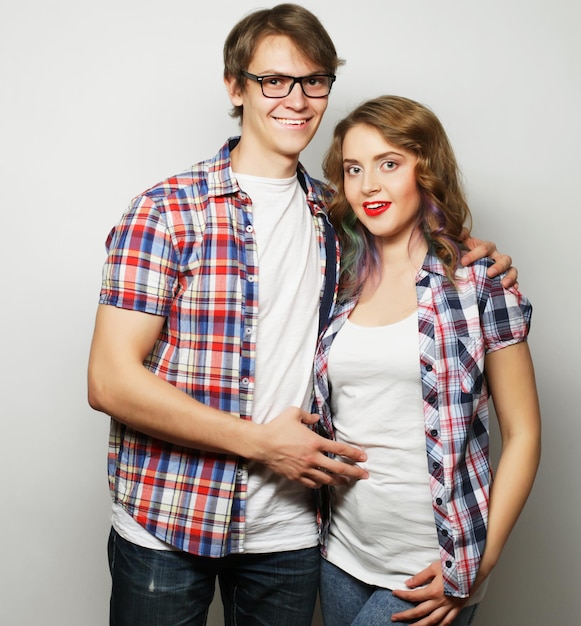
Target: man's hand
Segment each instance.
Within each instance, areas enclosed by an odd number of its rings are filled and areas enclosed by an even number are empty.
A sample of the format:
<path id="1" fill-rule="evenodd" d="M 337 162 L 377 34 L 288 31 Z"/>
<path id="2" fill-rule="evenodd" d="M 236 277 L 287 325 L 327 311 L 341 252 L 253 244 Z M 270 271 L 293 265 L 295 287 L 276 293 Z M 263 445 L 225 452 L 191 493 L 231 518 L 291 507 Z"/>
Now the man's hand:
<path id="1" fill-rule="evenodd" d="M 410 622 L 414 620 L 415 626 L 450 626 L 467 603 L 467 599 L 448 596 L 444 594 L 443 578 L 440 561 L 435 561 L 429 566 L 405 582 L 410 590 L 394 590 L 393 595 L 405 601 L 415 603 L 416 607 L 392 615 L 392 622 Z"/>
<path id="2" fill-rule="evenodd" d="M 363 479 L 368 477 L 367 471 L 354 464 L 365 461 L 367 457 L 363 451 L 349 445 L 324 438 L 311 430 L 305 425 L 317 423 L 319 417 L 295 407 L 289 407 L 273 420 L 263 425 L 257 425 L 255 432 L 255 444 L 257 452 L 251 456 L 274 472 L 311 488 L 316 488 L 324 484 L 331 485 L 343 484 L 350 479 Z M 328 454 L 345 459 L 329 458 Z"/>
<path id="3" fill-rule="evenodd" d="M 466 266 L 484 257 L 491 257 L 495 262 L 488 270 L 488 276 L 492 278 L 506 271 L 506 275 L 502 280 L 502 285 L 507 289 L 513 287 L 518 289 L 518 269 L 512 266 L 512 258 L 508 255 L 502 254 L 498 252 L 496 246 L 493 242 L 483 241 L 473 237 L 469 237 L 467 231 L 464 231 L 465 236 L 463 240 L 469 251 L 462 256 L 461 263 Z"/>

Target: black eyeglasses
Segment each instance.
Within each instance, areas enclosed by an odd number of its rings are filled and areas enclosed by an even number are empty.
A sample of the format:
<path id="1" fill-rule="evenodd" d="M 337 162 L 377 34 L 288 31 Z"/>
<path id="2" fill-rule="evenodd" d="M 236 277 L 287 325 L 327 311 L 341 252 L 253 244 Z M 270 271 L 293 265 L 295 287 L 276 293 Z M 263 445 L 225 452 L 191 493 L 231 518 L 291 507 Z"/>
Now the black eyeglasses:
<path id="1" fill-rule="evenodd" d="M 261 85 L 262 93 L 266 98 L 284 98 L 290 94 L 296 83 L 299 83 L 305 96 L 311 98 L 323 98 L 329 95 L 336 76 L 331 74 L 316 74 L 307 76 L 299 77 L 280 75 L 270 75 L 258 76 L 242 70 L 242 74 L 246 77 L 257 82 Z"/>

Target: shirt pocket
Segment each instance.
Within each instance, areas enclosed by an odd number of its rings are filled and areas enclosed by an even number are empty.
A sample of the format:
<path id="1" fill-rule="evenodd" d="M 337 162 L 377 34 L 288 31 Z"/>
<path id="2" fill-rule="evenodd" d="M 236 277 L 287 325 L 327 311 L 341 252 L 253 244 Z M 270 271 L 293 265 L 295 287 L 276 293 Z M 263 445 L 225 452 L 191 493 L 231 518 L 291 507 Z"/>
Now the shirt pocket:
<path id="1" fill-rule="evenodd" d="M 485 355 L 483 338 L 466 336 L 457 338 L 457 342 L 459 365 L 459 371 L 460 385 L 462 393 L 472 396 L 479 396 L 482 392 L 484 373 L 484 359 Z"/>

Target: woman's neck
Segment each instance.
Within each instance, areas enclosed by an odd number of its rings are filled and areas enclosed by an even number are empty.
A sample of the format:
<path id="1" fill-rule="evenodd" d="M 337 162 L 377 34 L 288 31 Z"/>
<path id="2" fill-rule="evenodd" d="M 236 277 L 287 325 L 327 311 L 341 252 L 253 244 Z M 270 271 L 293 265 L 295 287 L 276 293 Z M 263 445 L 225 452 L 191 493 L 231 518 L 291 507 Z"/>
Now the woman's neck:
<path id="1" fill-rule="evenodd" d="M 365 326 L 381 326 L 397 322 L 405 318 L 417 308 L 416 288 L 415 283 L 417 273 L 421 266 L 428 248 L 424 238 L 421 234 L 412 240 L 407 240 L 397 243 L 384 241 L 379 247 L 381 261 L 379 271 L 367 277 L 357 304 L 351 314 L 350 319 L 355 323 Z"/>
<path id="2" fill-rule="evenodd" d="M 382 271 L 388 271 L 391 273 L 398 271 L 404 271 L 412 266 L 417 271 L 422 265 L 426 254 L 428 250 L 428 245 L 422 233 L 416 230 L 409 238 L 402 239 L 395 241 L 392 239 L 387 239 L 381 240 L 378 247 L 381 260 Z"/>

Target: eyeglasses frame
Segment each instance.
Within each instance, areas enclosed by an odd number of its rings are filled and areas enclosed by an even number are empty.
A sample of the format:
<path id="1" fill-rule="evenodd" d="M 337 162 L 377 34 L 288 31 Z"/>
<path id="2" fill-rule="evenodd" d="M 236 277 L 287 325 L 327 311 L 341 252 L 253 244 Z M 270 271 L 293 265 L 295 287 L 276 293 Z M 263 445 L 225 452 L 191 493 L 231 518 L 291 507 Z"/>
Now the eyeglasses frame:
<path id="1" fill-rule="evenodd" d="M 263 96 L 267 98 L 277 99 L 281 99 L 289 96 L 297 83 L 300 84 L 303 93 L 305 97 L 317 99 L 328 97 L 331 91 L 331 89 L 336 79 L 336 75 L 321 73 L 298 77 L 280 74 L 272 74 L 260 76 L 241 70 L 242 75 L 260 84 Z M 292 80 L 289 90 L 286 95 L 276 96 L 272 96 L 264 94 L 263 80 L 274 77 L 287 78 Z M 331 79 L 328 93 L 321 96 L 311 96 L 306 93 L 302 81 L 311 78 L 318 77 L 321 76 Z"/>

